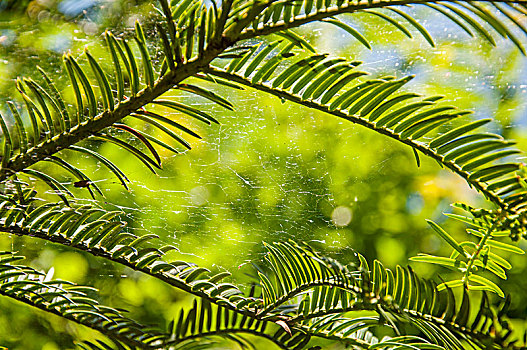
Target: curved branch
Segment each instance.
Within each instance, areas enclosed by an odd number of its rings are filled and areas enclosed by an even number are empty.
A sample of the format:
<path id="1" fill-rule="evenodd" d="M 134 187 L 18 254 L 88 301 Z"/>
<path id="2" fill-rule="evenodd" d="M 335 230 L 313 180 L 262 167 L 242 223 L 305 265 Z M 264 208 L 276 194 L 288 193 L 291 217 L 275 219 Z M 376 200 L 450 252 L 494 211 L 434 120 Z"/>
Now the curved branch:
<path id="1" fill-rule="evenodd" d="M 94 288 L 77 285 L 70 282 L 48 280 L 46 274 L 25 266 L 2 262 L 22 258 L 24 257 L 15 257 L 10 254 L 3 254 L 0 258 L 1 271 L 0 276 L 0 295 L 13 299 L 52 314 L 56 315 L 97 331 L 110 338 L 132 347 L 142 349 L 157 349 L 160 345 L 168 340 L 168 335 L 152 330 L 144 332 L 145 326 L 121 315 L 120 311 L 106 306 L 100 305 L 86 294 L 84 290 L 94 290 Z"/>
<path id="2" fill-rule="evenodd" d="M 180 270 L 173 266 L 167 271 L 159 272 L 152 268 L 155 267 L 155 262 L 167 264 L 158 258 L 146 266 L 140 266 L 141 262 L 134 259 L 134 255 L 120 255 L 117 257 L 114 255 L 115 251 L 124 246 L 118 246 L 114 251 L 109 251 L 100 246 L 93 247 L 89 245 L 89 242 L 83 241 L 74 244 L 71 239 L 59 234 L 50 234 L 49 232 L 41 230 L 29 230 L 16 226 L 0 226 L 0 232 L 37 238 L 79 250 L 99 258 L 105 259 L 129 268 L 133 270 L 141 272 L 164 282 L 174 287 L 200 298 L 206 299 L 212 303 L 219 305 L 243 315 L 254 317 L 255 313 L 247 308 L 239 308 L 228 298 L 222 296 L 222 293 L 215 295 L 216 291 L 223 286 L 213 282 L 207 283 L 197 289 L 196 284 L 203 281 L 207 282 L 209 278 L 188 282 L 184 279 L 189 275 L 181 274 L 185 269 Z M 239 292 L 236 296 L 236 301 L 242 301 L 247 299 Z M 186 268 L 193 265 L 187 264 Z M 229 289 L 232 291 L 232 284 Z M 172 274 L 171 271 L 177 271 Z"/>
<path id="3" fill-rule="evenodd" d="M 444 327 L 449 330 L 465 337 L 479 340 L 486 344 L 489 341 L 498 346 L 505 346 L 498 335 L 478 330 L 474 330 L 469 327 L 453 322 L 447 322 L 442 318 L 410 309 L 404 308 L 400 308 L 396 305 L 388 303 L 384 297 L 372 294 L 368 298 L 368 302 L 357 301 L 350 305 L 343 307 L 336 307 L 329 310 L 322 310 L 305 315 L 299 314 L 287 320 L 289 324 L 300 324 L 311 319 L 323 317 L 331 315 L 341 314 L 345 314 L 349 312 L 368 311 L 372 311 L 376 312 L 381 316 L 383 315 L 378 311 L 378 307 L 382 307 L 388 314 L 398 317 L 406 323 L 409 319 L 418 319 L 425 322 L 430 322 L 439 327 Z M 522 346 L 508 345 L 507 348 L 513 350 L 526 349 Z M 318 335 L 315 333 L 310 333 L 312 336 L 325 337 L 325 335 Z M 342 337 L 335 336 L 334 338 L 327 339 L 342 340 Z M 309 327 L 301 328 L 308 332 Z"/>
<path id="4" fill-rule="evenodd" d="M 284 31 L 288 29 L 296 28 L 309 23 L 326 19 L 339 15 L 349 13 L 353 13 L 365 10 L 388 8 L 390 6 L 403 6 L 425 4 L 435 5 L 439 0 L 382 0 L 378 2 L 359 0 L 347 1 L 339 6 L 333 6 L 326 8 L 321 8 L 312 13 L 306 14 L 300 14 L 295 16 L 287 21 L 281 20 L 269 23 L 258 23 L 257 27 L 245 28 L 236 39 L 240 40 L 251 39 L 259 36 L 263 36 Z M 525 0 L 480 0 L 477 2 L 488 3 L 521 4 L 525 4 Z M 468 3 L 472 2 L 468 0 L 462 0 L 459 2 Z"/>
<path id="5" fill-rule="evenodd" d="M 435 160 L 440 164 L 460 176 L 470 185 L 483 194 L 491 201 L 503 209 L 508 209 L 508 205 L 498 192 L 502 187 L 495 190 L 491 190 L 489 185 L 472 176 L 473 172 L 464 170 L 462 165 L 457 164 L 454 160 L 445 161 L 445 155 L 432 148 L 428 144 L 409 138 L 405 138 L 401 137 L 401 133 L 397 133 L 391 129 L 384 126 L 378 126 L 376 123 L 361 117 L 356 114 L 351 115 L 344 111 L 337 109 L 332 109 L 327 105 L 322 104 L 312 100 L 305 100 L 300 96 L 281 89 L 277 89 L 263 83 L 254 83 L 249 79 L 237 74 L 230 73 L 221 69 L 210 67 L 204 72 L 246 86 L 256 89 L 303 106 L 335 116 L 365 127 L 376 132 L 409 146 L 427 156 Z"/>
<path id="6" fill-rule="evenodd" d="M 294 297 L 300 295 L 305 292 L 317 287 L 322 287 L 341 288 L 353 294 L 358 294 L 362 292 L 359 288 L 355 286 L 351 286 L 337 281 L 325 280 L 320 280 L 318 281 L 309 281 L 309 283 L 302 284 L 297 286 L 293 289 L 282 295 L 273 303 L 265 307 L 256 314 L 259 316 L 264 316 L 269 313 L 278 308 L 282 305 L 286 303 L 291 301 Z M 293 319 L 295 320 L 303 320 L 308 318 L 300 316 Z M 375 299 L 375 297 L 371 297 L 373 298 L 368 298 L 368 302 L 365 304 L 371 303 L 371 301 Z M 267 318 L 272 319 L 276 315 L 272 315 Z M 310 319 L 312 315 L 310 313 L 309 317 Z M 334 312 L 338 314 L 338 311 Z"/>
<path id="7" fill-rule="evenodd" d="M 43 305 L 36 305 L 26 298 L 24 294 L 11 295 L 0 290 L 0 295 L 10 298 L 36 308 L 40 310 L 60 317 L 66 319 L 75 323 L 92 329 L 106 336 L 111 339 L 115 340 L 132 347 L 140 349 L 158 349 L 158 346 L 149 346 L 142 342 L 128 337 L 125 335 L 113 332 L 112 327 L 105 327 L 101 325 L 83 320 L 70 314 L 64 314 L 55 309 L 50 309 Z M 139 333 L 141 329 L 145 328 L 143 325 L 137 324 L 133 331 Z M 144 333 L 143 336 L 148 339 L 152 336 L 149 330 L 149 333 Z M 115 319 L 115 324 L 116 324 L 124 319 Z M 110 323 L 106 326 L 111 326 L 114 324 Z"/>
<path id="8" fill-rule="evenodd" d="M 155 100 L 155 99 L 171 89 L 178 83 L 202 70 L 212 60 L 230 44 L 226 41 L 222 41 L 222 44 L 217 47 L 209 48 L 204 55 L 188 63 L 177 67 L 172 71 L 170 71 L 151 87 L 148 87 L 126 101 L 119 103 L 113 111 L 106 110 L 93 118 L 81 123 L 66 131 L 10 159 L 0 174 L 0 182 L 5 180 L 12 175 L 27 168 L 32 165 L 45 159 L 61 150 L 65 149 L 95 134 L 112 125 L 135 112 L 139 109 Z"/>
<path id="9" fill-rule="evenodd" d="M 266 309 L 277 310 L 268 319 L 282 315 L 290 326 L 308 327 L 302 329 L 315 335 L 320 331 L 329 331 L 328 335 L 340 337 L 348 335 L 357 330 L 354 321 L 342 321 L 342 325 L 336 325 L 334 321 L 341 321 L 341 316 L 352 311 L 374 311 L 390 326 L 396 330 L 398 324 L 410 323 L 419 326 L 436 328 L 436 331 L 456 335 L 437 341 L 441 343 L 458 344 L 460 338 L 484 347 L 488 344 L 494 344 L 499 347 L 514 347 L 514 341 L 507 340 L 512 331 L 503 317 L 508 303 L 504 303 L 498 312 L 490 307 L 486 294 L 482 295 L 477 315 L 473 316 L 470 305 L 473 299 L 465 290 L 460 306 L 456 307 L 457 302 L 456 298 L 450 289 L 439 291 L 433 281 L 419 278 L 411 268 L 396 267 L 396 272 L 384 268 L 379 261 L 375 261 L 373 271 L 369 270 L 366 260 L 358 253 L 360 275 L 353 273 L 337 286 L 328 278 L 337 271 L 346 271 L 345 266 L 325 264 L 323 258 L 310 248 L 288 243 L 276 243 L 268 246 L 267 259 L 271 269 L 274 273 L 272 277 L 264 277 L 261 282 L 263 290 L 264 301 L 271 299 Z M 327 282 L 320 282 L 314 279 L 314 275 L 324 275 Z M 282 308 L 274 307 L 284 303 L 284 296 L 288 297 L 288 306 Z M 306 286 L 313 282 L 313 287 Z M 301 284 L 297 281 L 307 280 Z"/>

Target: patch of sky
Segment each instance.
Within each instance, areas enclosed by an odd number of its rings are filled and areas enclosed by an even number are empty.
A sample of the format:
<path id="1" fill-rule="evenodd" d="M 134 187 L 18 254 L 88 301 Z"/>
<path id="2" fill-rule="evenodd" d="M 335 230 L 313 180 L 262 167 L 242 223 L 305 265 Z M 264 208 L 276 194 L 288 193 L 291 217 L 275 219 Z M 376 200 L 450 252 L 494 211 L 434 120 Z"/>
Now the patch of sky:
<path id="1" fill-rule="evenodd" d="M 527 130 L 527 105 L 525 102 L 522 106 L 522 108 L 518 111 L 517 116 L 515 120 L 515 126 L 518 126 L 522 128 L 523 132 L 526 132 Z"/>
<path id="2" fill-rule="evenodd" d="M 425 203 L 423 198 L 421 194 L 417 192 L 415 192 L 410 194 L 407 198 L 406 205 L 406 209 L 409 213 L 413 215 L 417 215 L 420 214 L 423 208 Z"/>
<path id="3" fill-rule="evenodd" d="M 516 83 L 517 89 L 516 93 L 519 94 L 519 98 L 523 101 L 527 100 L 527 58 L 523 56 L 523 63 L 521 68 L 520 68 Z M 527 128 L 527 102 L 524 102 L 520 104 L 516 116 L 515 123 L 519 126 L 523 128 Z"/>
<path id="4" fill-rule="evenodd" d="M 440 13 L 434 10 L 420 6 L 421 7 L 409 8 L 405 11 L 414 17 L 422 18 L 423 19 L 418 21 L 426 28 L 436 43 L 443 41 L 447 41 L 451 42 L 453 39 L 466 40 L 470 38 L 468 34 L 463 31 L 460 27 Z"/>
<path id="5" fill-rule="evenodd" d="M 69 48 L 71 44 L 71 40 L 69 36 L 62 34 L 56 34 L 46 37 L 45 41 L 45 45 L 47 49 L 51 50 L 58 53 L 61 53 L 65 51 Z"/>
<path id="6" fill-rule="evenodd" d="M 393 71 L 395 67 L 395 69 L 400 69 L 400 68 L 404 62 L 404 58 L 401 52 L 395 49 L 395 47 L 391 45 L 377 45 L 370 51 L 364 52 L 360 59 L 364 61 L 364 66 L 369 72 L 376 73 L 380 73 L 382 69 L 382 71 Z"/>
<path id="7" fill-rule="evenodd" d="M 98 4 L 101 1 L 93 0 L 63 0 L 58 6 L 58 10 L 65 15 L 69 17 L 74 17 L 80 14 L 84 11 Z"/>
<path id="8" fill-rule="evenodd" d="M 14 30 L 6 29 L 0 31 L 0 45 L 5 46 L 5 47 L 9 46 L 13 43 L 16 38 L 16 33 Z"/>

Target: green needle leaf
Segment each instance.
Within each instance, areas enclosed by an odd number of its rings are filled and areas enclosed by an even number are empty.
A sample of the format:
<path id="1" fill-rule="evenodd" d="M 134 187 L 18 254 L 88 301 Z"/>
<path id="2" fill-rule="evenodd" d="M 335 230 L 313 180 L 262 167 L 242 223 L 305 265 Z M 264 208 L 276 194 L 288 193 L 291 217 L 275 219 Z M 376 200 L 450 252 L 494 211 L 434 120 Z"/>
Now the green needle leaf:
<path id="1" fill-rule="evenodd" d="M 92 86 L 87 77 L 85 73 L 75 59 L 71 55 L 67 55 L 66 58 L 69 63 L 72 67 L 79 79 L 83 87 L 84 92 L 87 96 L 89 111 L 89 115 L 93 118 L 97 113 L 97 103 L 95 95 Z"/>
<path id="2" fill-rule="evenodd" d="M 149 87 L 153 87 L 154 83 L 154 69 L 151 60 L 150 55 L 146 46 L 146 41 L 143 30 L 138 20 L 136 20 L 135 24 L 135 28 L 136 34 L 134 38 L 138 46 L 141 53 L 146 82 Z"/>
<path id="3" fill-rule="evenodd" d="M 452 237 L 437 224 L 434 222 L 430 220 L 426 220 L 429 225 L 433 228 L 435 232 L 453 248 L 458 252 L 464 257 L 468 254 Z"/>
<path id="4" fill-rule="evenodd" d="M 361 43 L 368 49 L 371 50 L 371 46 L 365 37 L 358 31 L 352 27 L 341 21 L 336 19 L 325 19 L 322 21 L 329 23 L 330 23 L 346 31 Z"/>
<path id="5" fill-rule="evenodd" d="M 435 44 L 432 38 L 425 28 L 420 24 L 411 16 L 404 12 L 396 8 L 388 7 L 388 9 L 398 14 L 405 19 L 420 32 L 427 41 L 432 47 L 435 47 Z"/>
<path id="6" fill-rule="evenodd" d="M 114 111 L 114 102 L 113 95 L 111 89 L 110 84 L 106 75 L 100 66 L 94 58 L 86 48 L 85 53 L 87 57 L 88 61 L 97 80 L 100 87 L 103 99 L 103 103 L 105 110 Z"/>

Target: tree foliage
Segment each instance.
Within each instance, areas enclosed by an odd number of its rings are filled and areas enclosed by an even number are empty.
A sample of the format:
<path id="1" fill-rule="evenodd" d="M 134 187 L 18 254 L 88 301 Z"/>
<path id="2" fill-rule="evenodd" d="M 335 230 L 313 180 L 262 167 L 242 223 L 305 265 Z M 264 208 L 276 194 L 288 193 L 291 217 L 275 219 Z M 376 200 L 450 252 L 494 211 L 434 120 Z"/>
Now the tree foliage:
<path id="1" fill-rule="evenodd" d="M 385 22 L 409 37 L 416 31 L 433 47 L 435 41 L 413 12 L 406 11 L 410 5 L 430 8 L 471 36 L 479 36 L 494 46 L 498 35 L 509 40 L 524 54 L 526 4 L 524 0 L 486 2 L 407 0 L 365 1 L 230 0 L 219 2 L 161 0 L 153 4 L 157 13 L 155 31 L 146 31 L 138 20 L 132 35 L 120 37 L 107 30 L 104 35 L 105 54 L 96 54 L 86 47 L 84 53 L 64 53 L 62 75 L 68 79 L 67 93 L 57 86 L 56 77 L 37 66 L 39 76 L 16 79 L 18 95 L 3 108 L 0 123 L 2 134 L 0 232 L 30 237 L 80 251 L 148 275 L 196 297 L 192 308 L 181 310 L 168 327 L 146 327 L 124 315 L 124 311 L 99 304 L 94 288 L 52 278 L 53 270 L 44 272 L 17 263 L 23 258 L 13 251 L 0 253 L 0 294 L 98 331 L 108 339 L 96 342 L 79 340 L 78 346 L 85 349 L 169 348 L 178 349 L 214 347 L 217 341 L 227 341 L 250 348 L 254 336 L 263 338 L 286 350 L 314 347 L 320 338 L 362 349 L 400 349 L 525 348 L 506 317 L 510 301 L 500 286 L 480 274 L 485 270 L 505 280 L 512 265 L 500 252 L 525 253 L 511 242 L 527 238 L 527 187 L 522 163 L 513 157 L 521 151 L 500 135 L 478 131 L 492 119 L 471 120 L 470 112 L 442 102 L 443 96 L 427 96 L 403 89 L 414 77 L 370 76 L 359 63 L 320 52 L 294 30 L 308 23 L 323 22 L 338 26 L 369 49 L 371 45 L 363 34 L 346 22 L 345 17 L 365 14 Z M 430 226 L 453 251 L 449 257 L 420 254 L 411 260 L 444 266 L 459 272 L 459 278 L 441 283 L 420 277 L 409 267 L 385 268 L 378 259 L 370 263 L 357 252 L 346 265 L 324 255 L 308 244 L 293 241 L 268 243 L 262 266 L 255 266 L 254 284 L 250 290 L 227 281 L 229 272 L 213 273 L 208 269 L 185 261 L 167 261 L 166 256 L 175 247 L 161 244 L 155 234 L 137 235 L 126 230 L 117 213 L 75 199 L 70 188 L 43 165 L 52 162 L 71 178 L 74 187 L 83 188 L 96 200 L 104 199 L 103 192 L 89 174 L 69 162 L 62 154 L 72 152 L 88 156 L 112 173 L 126 189 L 129 185 L 127 170 L 101 154 L 98 145 L 113 144 L 140 161 L 152 174 L 162 167 L 161 149 L 175 153 L 191 148 L 192 140 L 202 137 L 192 126 L 219 124 L 218 117 L 175 96 L 194 96 L 231 112 L 237 107 L 228 98 L 208 89 L 204 83 L 236 89 L 254 89 L 293 103 L 350 121 L 410 147 L 419 166 L 422 157 L 427 157 L 459 176 L 490 201 L 492 208 L 478 208 L 457 204 L 467 215 L 447 215 L 470 226 L 467 232 L 479 240 L 458 242 L 438 224 L 429 220 Z M 33 184 L 43 182 L 58 196 L 58 202 L 40 202 Z M 491 305 L 487 292 L 503 298 L 500 305 Z M 158 110 L 175 111 L 185 118 L 174 119 Z"/>

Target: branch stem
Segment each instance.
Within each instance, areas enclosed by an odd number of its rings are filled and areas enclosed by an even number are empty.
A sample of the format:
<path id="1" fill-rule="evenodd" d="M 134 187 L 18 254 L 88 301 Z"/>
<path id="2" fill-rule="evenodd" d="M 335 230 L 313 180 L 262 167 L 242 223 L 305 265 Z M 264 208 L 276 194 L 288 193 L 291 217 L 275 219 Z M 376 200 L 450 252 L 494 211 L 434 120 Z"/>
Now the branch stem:
<path id="1" fill-rule="evenodd" d="M 379 127 L 374 123 L 368 120 L 355 115 L 351 115 L 339 110 L 330 110 L 329 107 L 310 100 L 304 100 L 299 96 L 295 95 L 283 90 L 276 89 L 261 83 L 252 83 L 250 79 L 212 67 L 210 67 L 204 72 L 218 77 L 259 90 L 286 100 L 344 119 L 348 121 L 362 126 L 409 146 L 414 149 L 419 151 L 433 159 L 443 166 L 462 177 L 468 183 L 485 196 L 492 202 L 505 210 L 508 205 L 496 193 L 487 189 L 487 185 L 476 179 L 469 179 L 471 173 L 463 170 L 461 166 L 452 161 L 445 161 L 443 156 L 423 143 L 409 138 L 402 138 L 400 134 L 396 133 L 390 129 L 383 127 Z"/>
<path id="2" fill-rule="evenodd" d="M 302 25 L 316 21 L 320 21 L 327 18 L 346 13 L 354 13 L 363 10 L 383 8 L 390 6 L 395 6 L 414 5 L 432 3 L 436 3 L 438 0 L 382 0 L 378 2 L 358 0 L 354 1 L 349 1 L 339 6 L 334 6 L 327 8 L 322 8 L 311 14 L 304 14 L 296 16 L 286 23 L 282 20 L 272 24 L 259 24 L 257 28 L 246 28 L 237 39 L 241 40 L 255 38 L 255 37 L 269 35 L 281 31 L 302 26 Z M 481 2 L 491 2 L 515 4 L 523 3 L 523 0 L 481 0 Z M 466 0 L 461 0 L 461 2 L 471 2 Z"/>
<path id="3" fill-rule="evenodd" d="M 490 228 L 489 227 L 478 243 L 474 252 L 471 256 L 467 264 L 466 270 L 464 275 L 462 279 L 465 286 L 468 284 L 469 277 L 471 273 L 472 267 L 474 266 L 475 262 L 481 253 L 487 242 L 492 235 L 499 221 L 500 220 L 495 220 Z"/>
<path id="4" fill-rule="evenodd" d="M 14 174 L 64 149 L 85 139 L 123 119 L 139 109 L 150 103 L 171 89 L 180 82 L 197 73 L 203 71 L 214 58 L 233 43 L 225 38 L 220 38 L 217 42 L 213 42 L 208 46 L 203 55 L 187 63 L 179 65 L 173 71 L 169 71 L 151 87 L 146 87 L 136 95 L 131 97 L 125 101 L 120 102 L 113 111 L 106 110 L 92 118 L 83 122 L 60 134 L 35 146 L 22 154 L 17 155 L 9 160 L 6 166 L 0 174 L 0 182 L 4 181 Z"/>

